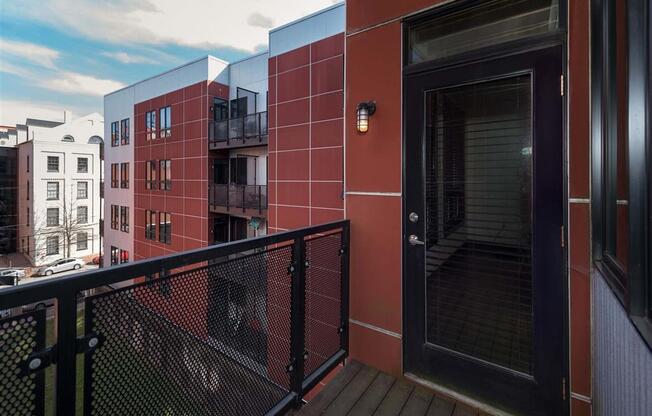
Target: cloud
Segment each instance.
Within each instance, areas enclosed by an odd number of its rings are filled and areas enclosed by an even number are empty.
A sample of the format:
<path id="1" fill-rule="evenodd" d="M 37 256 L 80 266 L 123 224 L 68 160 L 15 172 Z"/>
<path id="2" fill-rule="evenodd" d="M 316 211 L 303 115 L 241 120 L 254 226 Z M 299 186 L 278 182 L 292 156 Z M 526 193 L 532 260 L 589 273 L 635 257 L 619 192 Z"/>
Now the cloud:
<path id="1" fill-rule="evenodd" d="M 103 1 L 99 7 L 97 0 L 24 0 L 3 5 L 5 14 L 10 17 L 33 19 L 53 27 L 103 42 L 122 45 L 164 45 L 168 44 L 205 49 L 230 47 L 248 52 L 254 52 L 259 44 L 267 44 L 269 24 L 280 25 L 299 18 L 333 4 L 332 0 L 240 0 L 230 5 L 222 1 L 184 0 L 181 5 L 178 0 L 157 0 L 156 5 L 146 0 L 133 0 Z"/>
<path id="2" fill-rule="evenodd" d="M 40 80 L 39 85 L 44 88 L 63 93 L 77 94 L 95 96 L 102 96 L 109 93 L 124 87 L 125 85 L 118 81 L 107 79 L 101 79 L 73 72 L 59 72 L 56 76 L 51 79 Z"/>
<path id="3" fill-rule="evenodd" d="M 0 38 L 0 50 L 2 53 L 22 58 L 29 61 L 34 64 L 49 68 L 55 68 L 55 63 L 54 62 L 59 56 L 59 52 L 55 50 L 39 45 L 33 43 L 9 40 L 4 38 Z"/>
<path id="4" fill-rule="evenodd" d="M 10 100 L 0 99 L 0 125 L 13 125 L 25 123 L 26 118 L 35 118 L 56 121 L 63 121 L 63 117 L 64 109 L 72 111 L 75 114 L 86 114 L 92 112 L 93 110 L 72 106 L 62 106 L 61 104 L 48 102 L 39 102 L 16 100 Z"/>
<path id="5" fill-rule="evenodd" d="M 257 12 L 253 12 L 255 13 L 250 14 L 248 18 L 247 17 L 247 22 L 250 26 L 259 27 L 266 29 L 271 29 L 274 25 L 273 20 L 270 18 L 265 16 Z"/>
<path id="6" fill-rule="evenodd" d="M 114 59 L 124 64 L 154 64 L 159 63 L 155 60 L 144 56 L 131 54 L 124 52 L 102 52 L 101 55 Z"/>

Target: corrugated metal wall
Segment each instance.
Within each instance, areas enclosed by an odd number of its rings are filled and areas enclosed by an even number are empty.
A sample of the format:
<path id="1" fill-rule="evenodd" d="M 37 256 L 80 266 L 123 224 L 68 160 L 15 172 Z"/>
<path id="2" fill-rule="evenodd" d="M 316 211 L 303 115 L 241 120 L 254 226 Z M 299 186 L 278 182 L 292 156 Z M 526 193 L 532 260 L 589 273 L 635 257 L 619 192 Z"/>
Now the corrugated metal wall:
<path id="1" fill-rule="evenodd" d="M 593 321 L 593 384 L 594 416 L 652 416 L 652 353 L 645 344 L 628 318 L 624 310 L 601 276 L 594 274 L 592 278 Z"/>

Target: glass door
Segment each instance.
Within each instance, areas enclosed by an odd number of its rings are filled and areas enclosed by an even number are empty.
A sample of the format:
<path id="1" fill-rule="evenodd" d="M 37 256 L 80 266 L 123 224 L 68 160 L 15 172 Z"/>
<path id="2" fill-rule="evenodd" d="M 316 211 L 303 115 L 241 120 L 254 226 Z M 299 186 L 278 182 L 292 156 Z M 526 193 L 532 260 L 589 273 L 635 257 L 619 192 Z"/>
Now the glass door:
<path id="1" fill-rule="evenodd" d="M 563 350 L 563 254 L 560 236 L 563 216 L 561 95 L 559 89 L 561 66 L 559 47 L 547 50 L 456 67 L 411 77 L 406 80 L 406 148 L 405 294 L 406 370 L 490 403 L 497 407 L 526 414 L 560 414 L 564 381 Z"/>

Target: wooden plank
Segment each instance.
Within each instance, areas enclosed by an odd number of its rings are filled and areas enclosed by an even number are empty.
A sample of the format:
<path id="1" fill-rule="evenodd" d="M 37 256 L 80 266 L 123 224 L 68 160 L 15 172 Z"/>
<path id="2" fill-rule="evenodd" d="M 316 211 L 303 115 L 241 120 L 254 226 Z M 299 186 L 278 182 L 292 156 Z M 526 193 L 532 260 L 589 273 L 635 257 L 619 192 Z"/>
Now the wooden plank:
<path id="1" fill-rule="evenodd" d="M 354 416 L 368 416 L 373 414 L 392 386 L 397 381 L 394 377 L 384 373 L 380 373 L 375 379 L 364 394 L 350 411 L 349 415 Z"/>
<path id="2" fill-rule="evenodd" d="M 324 414 L 328 416 L 337 416 L 346 415 L 370 386 L 378 374 L 378 370 L 374 368 L 365 366 L 358 373 L 355 377 L 338 396 L 335 400 L 332 401 Z"/>
<path id="3" fill-rule="evenodd" d="M 429 409 L 427 415 L 430 416 L 450 416 L 453 414 L 455 407 L 455 403 L 446 399 L 441 397 L 435 396 L 432 401 Z"/>
<path id="4" fill-rule="evenodd" d="M 410 416 L 418 416 L 425 415 L 428 410 L 430 405 L 433 398 L 433 394 L 426 390 L 421 387 L 416 387 L 405 404 L 401 412 L 401 415 Z"/>
<path id="5" fill-rule="evenodd" d="M 300 410 L 297 414 L 310 416 L 322 414 L 327 407 L 335 400 L 342 390 L 350 383 L 363 367 L 358 361 L 349 361 L 344 367 L 320 392 L 318 395 Z"/>
<path id="6" fill-rule="evenodd" d="M 398 415 L 413 390 L 414 386 L 403 380 L 397 380 L 392 387 L 387 395 L 381 403 L 374 414 L 380 416 L 394 416 Z"/>
<path id="7" fill-rule="evenodd" d="M 455 408 L 455 412 L 454 410 L 453 416 L 478 416 L 478 410 L 467 406 L 460 403 L 456 403 Z"/>

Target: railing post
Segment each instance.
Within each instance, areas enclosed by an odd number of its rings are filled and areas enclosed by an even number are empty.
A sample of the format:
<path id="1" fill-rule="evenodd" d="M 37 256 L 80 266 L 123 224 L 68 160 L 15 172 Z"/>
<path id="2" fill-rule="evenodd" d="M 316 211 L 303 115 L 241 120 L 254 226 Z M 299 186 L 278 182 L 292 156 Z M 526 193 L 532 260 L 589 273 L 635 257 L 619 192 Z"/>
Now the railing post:
<path id="1" fill-rule="evenodd" d="M 246 211 L 246 191 L 247 185 L 242 185 L 242 205 L 243 213 L 247 212 Z"/>
<path id="2" fill-rule="evenodd" d="M 56 415 L 74 415 L 76 406 L 76 351 L 77 331 L 76 324 L 77 300 L 74 292 L 72 293 L 67 293 L 57 299 L 57 349 L 56 392 Z"/>
<path id="3" fill-rule="evenodd" d="M 303 236 L 295 237 L 292 256 L 293 260 L 291 268 L 292 272 L 291 293 L 291 326 L 290 331 L 291 343 L 290 366 L 288 369 L 290 372 L 291 390 L 297 394 L 297 406 L 299 405 L 303 394 L 302 389 L 304 370 L 305 338 L 305 272 L 306 268 L 305 249 L 305 241 Z"/>
<path id="4" fill-rule="evenodd" d="M 341 325 L 340 329 L 341 333 L 340 340 L 340 348 L 346 352 L 345 357 L 348 357 L 349 347 L 348 349 L 349 339 L 349 271 L 350 249 L 350 223 L 347 221 L 343 226 L 342 230 L 341 251 L 341 289 L 341 302 L 340 306 L 341 310 Z"/>
<path id="5" fill-rule="evenodd" d="M 258 185 L 258 202 L 259 214 L 263 213 L 262 212 L 262 185 Z"/>

